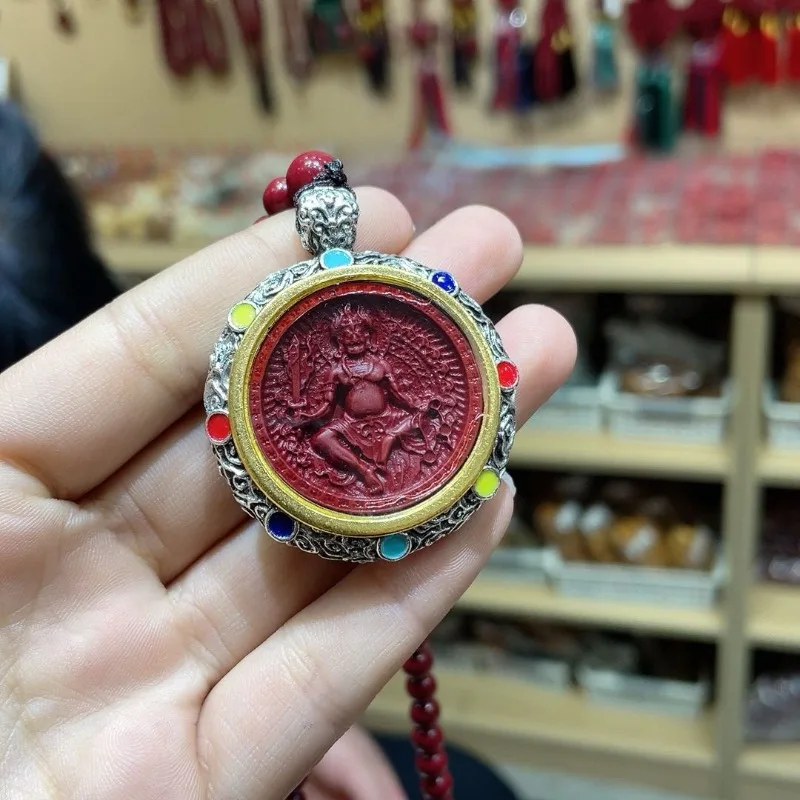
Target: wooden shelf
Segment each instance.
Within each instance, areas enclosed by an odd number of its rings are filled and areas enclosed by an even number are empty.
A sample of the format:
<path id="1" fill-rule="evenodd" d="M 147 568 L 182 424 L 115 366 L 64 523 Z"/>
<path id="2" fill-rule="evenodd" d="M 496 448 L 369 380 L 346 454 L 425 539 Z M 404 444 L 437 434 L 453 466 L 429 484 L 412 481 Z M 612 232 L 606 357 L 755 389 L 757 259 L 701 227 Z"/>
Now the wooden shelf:
<path id="1" fill-rule="evenodd" d="M 752 272 L 753 282 L 765 292 L 797 291 L 800 286 L 800 275 L 797 268 L 797 249 L 793 247 L 764 247 L 760 248 L 754 248 L 752 256 Z"/>
<path id="2" fill-rule="evenodd" d="M 590 246 L 574 247 L 560 246 L 526 247 L 524 263 L 516 280 L 516 284 L 538 288 L 625 291 L 644 289 L 674 292 L 684 291 L 728 293 L 750 283 L 752 258 L 749 247 L 740 247 L 658 245 L 654 246 Z"/>
<path id="3" fill-rule="evenodd" d="M 744 289 L 766 293 L 800 290 L 800 274 L 797 269 L 797 254 L 794 248 L 770 247 L 692 245 L 626 246 L 529 246 L 525 250 L 524 262 L 514 283 L 517 288 L 611 291 L 651 290 L 655 291 L 729 293 Z M 100 240 L 97 245 L 103 257 L 112 269 L 119 272 L 146 275 L 161 270 L 200 249 L 210 242 L 155 243 L 118 240 Z"/>
<path id="4" fill-rule="evenodd" d="M 709 641 L 717 639 L 722 627 L 719 609 L 685 609 L 642 604 L 622 603 L 564 596 L 557 593 L 545 585 L 535 585 L 498 577 L 487 570 L 467 591 L 457 604 L 460 609 L 543 619 L 555 622 L 628 631 L 642 632 Z"/>
<path id="5" fill-rule="evenodd" d="M 757 467 L 759 477 L 763 484 L 773 486 L 783 486 L 787 487 L 800 486 L 800 451 L 786 451 L 776 450 L 765 447 L 759 455 Z"/>
<path id="6" fill-rule="evenodd" d="M 739 796 L 740 800 L 796 800 L 800 791 L 800 743 L 766 743 L 746 746 L 740 761 L 739 771 L 741 778 L 740 783 L 741 789 Z"/>
<path id="7" fill-rule="evenodd" d="M 159 272 L 191 255 L 211 243 L 206 241 L 200 241 L 193 243 L 148 243 L 120 240 L 99 240 L 98 245 L 99 254 L 113 271 L 123 274 L 147 276 Z"/>
<path id="8" fill-rule="evenodd" d="M 752 644 L 779 650 L 800 650 L 800 587 L 764 583 L 754 585 L 750 592 L 750 605 L 748 623 L 748 638 Z"/>
<path id="9" fill-rule="evenodd" d="M 719 480 L 724 478 L 728 467 L 729 457 L 727 448 L 720 445 L 705 445 L 674 443 L 668 441 L 624 439 L 606 433 L 558 432 L 525 426 L 517 435 L 512 453 L 512 465 L 530 467 L 592 471 L 597 473 L 675 477 L 700 480 Z"/>
<path id="10" fill-rule="evenodd" d="M 615 291 L 637 289 L 672 291 L 692 291 L 729 292 L 749 282 L 751 258 L 748 248 L 739 247 L 724 248 L 708 246 L 624 246 L 602 247 L 526 246 L 523 264 L 514 282 L 516 288 L 545 289 L 571 289 Z M 159 271 L 200 249 L 210 242 L 155 243 L 115 240 L 101 240 L 98 244 L 101 254 L 113 270 L 123 273 L 146 275 Z"/>
<path id="11" fill-rule="evenodd" d="M 438 689 L 443 708 L 443 726 L 450 739 L 498 763 L 513 763 L 555 771 L 579 772 L 590 776 L 652 786 L 699 796 L 713 796 L 715 762 L 711 720 L 709 716 L 691 720 L 620 710 L 588 703 L 580 693 L 547 691 L 526 683 L 492 675 L 442 671 Z M 396 677 L 374 702 L 367 713 L 365 722 L 375 729 L 391 732 L 407 732 L 407 702 L 401 677 Z"/>

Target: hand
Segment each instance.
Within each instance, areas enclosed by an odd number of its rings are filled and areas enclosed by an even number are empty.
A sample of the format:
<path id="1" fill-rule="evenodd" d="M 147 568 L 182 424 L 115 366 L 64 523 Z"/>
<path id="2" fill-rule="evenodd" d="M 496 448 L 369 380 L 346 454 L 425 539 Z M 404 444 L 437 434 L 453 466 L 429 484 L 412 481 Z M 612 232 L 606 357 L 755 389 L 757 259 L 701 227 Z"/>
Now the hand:
<path id="1" fill-rule="evenodd" d="M 230 307 L 269 272 L 303 259 L 290 214 L 281 214 L 209 248 L 153 278 L 0 376 L 0 779 L 4 800 L 24 798 L 71 800 L 283 800 L 364 711 L 369 702 L 475 578 L 503 534 L 512 511 L 512 490 L 505 484 L 460 533 L 397 564 L 381 563 L 356 567 L 328 562 L 271 541 L 237 506 L 219 475 L 203 429 L 204 415 L 199 405 L 210 351 Z M 504 216 L 482 207 L 458 210 L 414 240 L 411 219 L 397 200 L 378 189 L 362 191 L 358 248 L 400 253 L 455 274 L 460 285 L 483 302 L 514 276 L 522 254 L 518 233 Z M 506 347 L 520 369 L 517 406 L 520 424 L 563 382 L 576 355 L 573 334 L 561 317 L 546 308 L 530 306 L 514 310 L 498 326 Z"/>
<path id="2" fill-rule="evenodd" d="M 361 729 L 353 727 L 342 736 L 314 769 L 303 787 L 307 800 L 408 800 L 391 766 L 376 743 Z"/>

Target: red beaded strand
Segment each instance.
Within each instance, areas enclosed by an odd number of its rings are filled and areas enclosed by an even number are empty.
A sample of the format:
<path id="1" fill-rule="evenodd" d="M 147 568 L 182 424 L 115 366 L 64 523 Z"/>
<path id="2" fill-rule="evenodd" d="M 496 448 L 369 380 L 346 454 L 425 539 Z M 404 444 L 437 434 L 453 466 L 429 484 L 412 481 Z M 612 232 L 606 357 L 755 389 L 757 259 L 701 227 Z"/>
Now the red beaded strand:
<path id="1" fill-rule="evenodd" d="M 434 697 L 436 689 L 436 681 L 431 672 L 433 664 L 433 655 L 427 643 L 423 643 L 405 664 L 404 669 L 407 676 L 406 687 L 412 699 L 410 715 L 414 725 L 411 738 L 416 748 L 415 766 L 420 777 L 420 786 L 424 800 L 453 800 L 453 781 L 448 766 L 448 759 L 443 747 L 444 739 L 442 731 L 438 724 L 440 708 Z"/>

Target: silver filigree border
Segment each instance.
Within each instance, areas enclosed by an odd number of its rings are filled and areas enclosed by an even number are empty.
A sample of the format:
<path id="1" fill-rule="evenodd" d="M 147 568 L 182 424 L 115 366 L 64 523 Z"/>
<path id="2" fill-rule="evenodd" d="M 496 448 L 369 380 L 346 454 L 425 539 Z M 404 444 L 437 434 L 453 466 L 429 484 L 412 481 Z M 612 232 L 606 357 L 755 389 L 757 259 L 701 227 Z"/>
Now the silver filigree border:
<path id="1" fill-rule="evenodd" d="M 289 543 L 305 551 L 329 559 L 363 563 L 381 560 L 378 547 L 383 536 L 349 537 L 322 532 L 298 521 L 297 533 Z M 229 440 L 225 445 L 213 445 L 221 474 L 227 481 L 237 502 L 251 515 L 265 526 L 268 516 L 277 509 L 254 483 L 243 464 L 233 442 Z M 229 379 L 232 360 L 244 334 L 226 325 L 213 350 L 204 393 L 205 413 L 227 412 Z M 409 553 L 428 546 L 461 527 L 484 501 L 470 490 L 447 511 L 413 529 L 397 532 L 406 534 L 411 542 Z M 294 265 L 269 276 L 245 298 L 260 311 L 280 292 L 295 282 L 325 269 L 317 257 Z M 501 394 L 500 416 L 497 440 L 487 464 L 502 476 L 506 470 L 515 433 L 515 390 L 503 390 Z M 452 294 L 468 312 L 485 337 L 497 361 L 509 358 L 497 331 L 478 303 L 458 287 Z M 401 269 L 429 280 L 436 271 L 407 258 L 368 251 L 353 253 L 355 264 L 387 266 Z"/>

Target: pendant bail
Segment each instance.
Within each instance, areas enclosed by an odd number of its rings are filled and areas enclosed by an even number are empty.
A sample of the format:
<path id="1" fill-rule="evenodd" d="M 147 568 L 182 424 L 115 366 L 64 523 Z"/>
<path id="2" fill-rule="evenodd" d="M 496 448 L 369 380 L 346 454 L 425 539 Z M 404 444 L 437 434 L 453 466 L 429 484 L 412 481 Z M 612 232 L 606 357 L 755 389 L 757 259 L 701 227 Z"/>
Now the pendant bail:
<path id="1" fill-rule="evenodd" d="M 340 161 L 334 161 L 325 165 L 325 170 L 295 194 L 294 201 L 296 209 L 296 228 L 303 247 L 313 255 L 319 255 L 327 250 L 336 248 L 352 251 L 355 245 L 359 209 L 355 193 L 349 186 Z"/>

